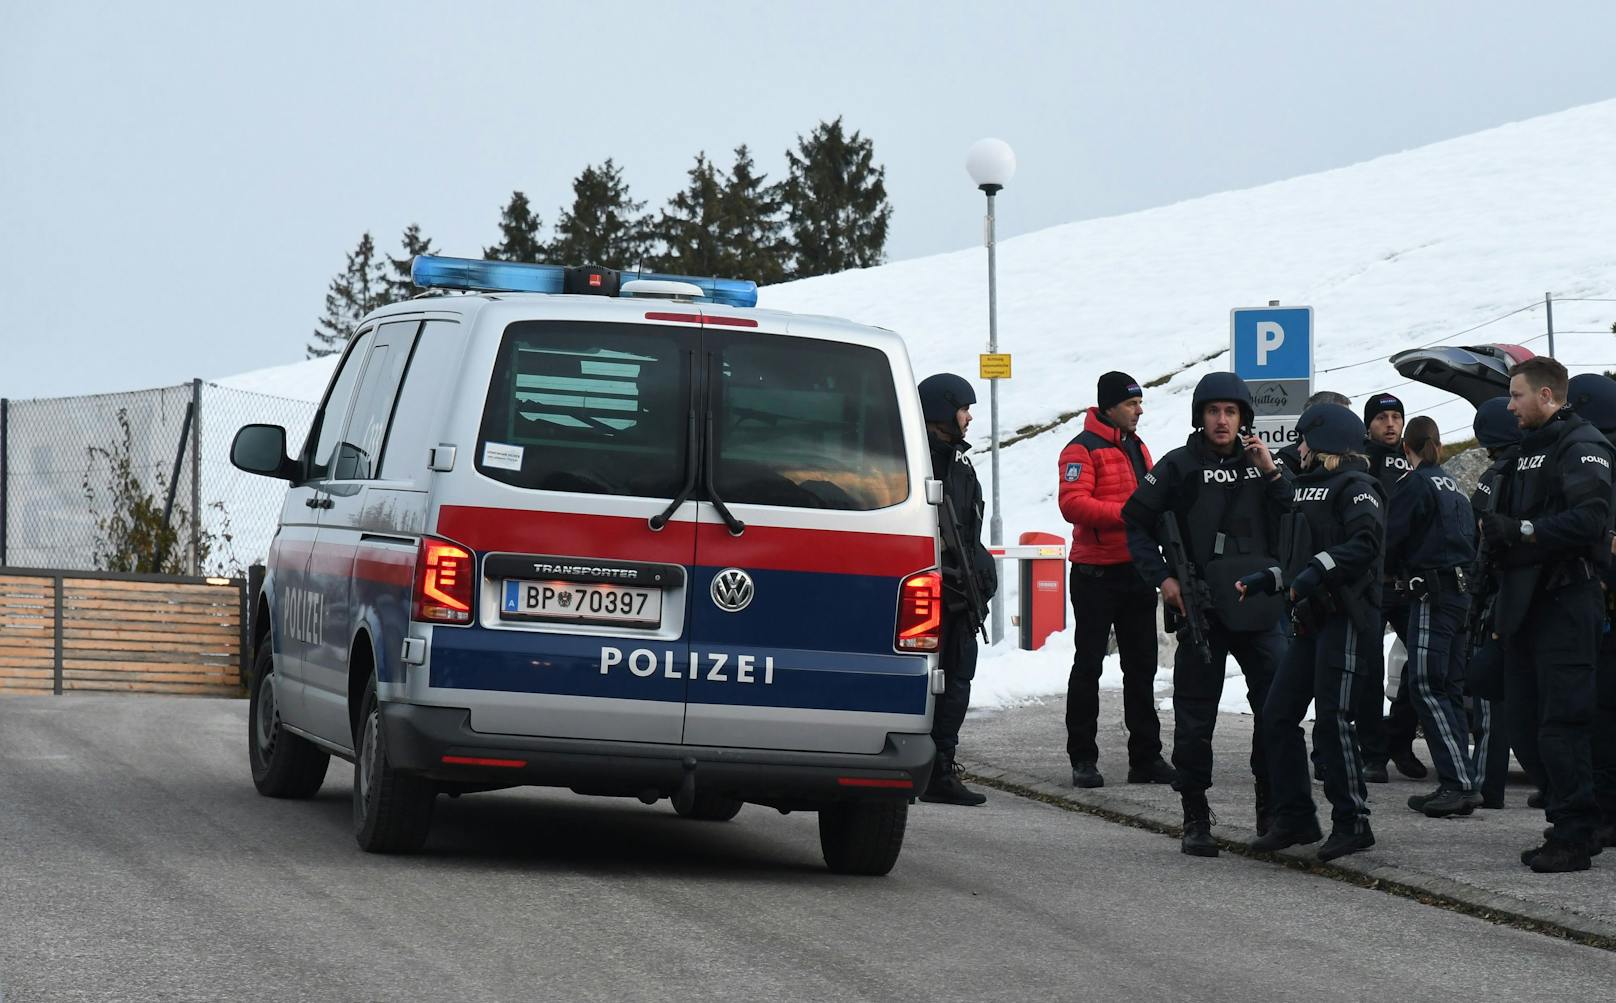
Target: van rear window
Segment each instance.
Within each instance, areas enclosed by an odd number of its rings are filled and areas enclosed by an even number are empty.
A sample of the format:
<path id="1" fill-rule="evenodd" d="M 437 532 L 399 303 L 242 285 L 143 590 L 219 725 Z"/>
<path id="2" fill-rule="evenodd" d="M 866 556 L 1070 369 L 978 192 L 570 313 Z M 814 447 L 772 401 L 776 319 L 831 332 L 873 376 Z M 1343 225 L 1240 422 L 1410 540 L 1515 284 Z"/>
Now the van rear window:
<path id="1" fill-rule="evenodd" d="M 475 462 L 479 472 L 506 483 L 532 489 L 629 496 L 672 497 L 685 479 L 689 393 L 689 343 L 676 332 L 632 325 L 536 321 L 513 324 L 507 329 L 492 376 Z"/>
<path id="2" fill-rule="evenodd" d="M 709 349 L 716 345 L 723 364 L 715 397 L 718 426 L 716 484 L 725 502 L 862 511 L 891 506 L 907 499 L 909 486 L 899 410 L 890 366 L 884 353 L 874 348 L 805 338 L 707 334 Z"/>

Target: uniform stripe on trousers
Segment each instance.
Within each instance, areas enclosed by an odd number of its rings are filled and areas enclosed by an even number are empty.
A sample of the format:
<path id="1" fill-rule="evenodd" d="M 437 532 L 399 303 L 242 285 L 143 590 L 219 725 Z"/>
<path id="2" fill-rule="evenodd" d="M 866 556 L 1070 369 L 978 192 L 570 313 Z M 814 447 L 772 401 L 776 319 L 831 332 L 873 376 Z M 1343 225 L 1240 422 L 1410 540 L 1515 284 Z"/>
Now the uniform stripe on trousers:
<path id="1" fill-rule="evenodd" d="M 1346 631 L 1345 664 L 1336 714 L 1338 735 L 1342 750 L 1346 789 L 1360 819 L 1367 814 L 1367 805 L 1363 788 L 1363 768 L 1359 755 L 1353 727 L 1348 721 L 1349 709 L 1352 705 L 1351 696 L 1352 685 L 1358 661 L 1356 638 L 1357 630 L 1348 622 Z"/>
<path id="2" fill-rule="evenodd" d="M 1468 770 L 1468 760 L 1462 753 L 1452 729 L 1452 723 L 1445 708 L 1439 703 L 1431 686 L 1430 665 L 1431 661 L 1430 628 L 1431 598 L 1419 600 L 1417 621 L 1415 627 L 1415 651 L 1411 653 L 1415 689 L 1436 726 L 1440 740 L 1446 748 L 1448 757 L 1459 776 L 1458 780 L 1465 789 L 1473 789 Z"/>

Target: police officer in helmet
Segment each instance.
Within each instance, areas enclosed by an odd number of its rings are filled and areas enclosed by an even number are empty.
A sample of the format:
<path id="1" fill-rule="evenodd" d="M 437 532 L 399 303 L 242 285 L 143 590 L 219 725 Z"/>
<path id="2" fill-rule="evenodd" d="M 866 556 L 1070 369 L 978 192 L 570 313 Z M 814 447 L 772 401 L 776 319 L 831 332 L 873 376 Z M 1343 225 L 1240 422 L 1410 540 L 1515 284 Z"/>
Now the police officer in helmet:
<path id="1" fill-rule="evenodd" d="M 1591 748 L 1593 789 L 1599 820 L 1594 839 L 1602 847 L 1616 847 L 1616 624 L 1616 560 L 1608 560 L 1603 570 L 1605 589 L 1605 619 L 1601 633 L 1596 671 L 1596 702 Z M 1602 374 L 1586 373 L 1569 379 L 1568 403 L 1578 415 L 1595 427 L 1616 446 L 1616 381 Z M 1616 555 L 1616 539 L 1612 540 L 1612 555 Z"/>
<path id="2" fill-rule="evenodd" d="M 1524 767 L 1537 761 L 1550 829 L 1543 844 L 1522 852 L 1521 860 L 1539 874 L 1589 869 L 1590 849 L 1598 821 L 1591 776 L 1591 723 L 1596 700 L 1595 664 L 1604 603 L 1599 576 L 1609 545 L 1613 448 L 1601 433 L 1567 408 L 1568 378 L 1565 368 L 1553 359 L 1537 356 L 1511 367 L 1510 407 L 1524 431 L 1515 465 L 1501 478 L 1497 507 L 1480 521 L 1484 537 L 1502 569 L 1494 632 L 1506 643 L 1508 701 Z"/>
<path id="3" fill-rule="evenodd" d="M 965 433 L 971 421 L 970 407 L 977 401 L 973 388 L 963 377 L 945 372 L 922 380 L 917 390 L 928 430 L 934 477 L 942 482 L 945 504 L 939 507 L 939 521 L 958 520 L 954 526 L 944 526 L 941 565 L 944 593 L 939 663 L 946 685 L 936 702 L 932 735 L 937 749 L 937 759 L 922 801 L 975 806 L 985 803 L 986 796 L 963 785 L 955 758 L 960 730 L 966 715 L 977 661 L 977 631 L 987 612 L 987 603 L 997 592 L 997 574 L 992 558 L 981 542 L 984 508 L 983 493 L 968 454 Z"/>
<path id="4" fill-rule="evenodd" d="M 1497 593 L 1497 576 L 1484 541 L 1478 541 L 1478 552 L 1472 575 L 1472 606 L 1466 623 L 1471 652 L 1465 681 L 1470 700 L 1470 722 L 1473 739 L 1472 770 L 1482 797 L 1482 808 L 1503 808 L 1511 745 L 1506 711 L 1503 657 L 1492 630 L 1494 605 Z M 1494 508 L 1499 482 L 1508 466 L 1513 466 L 1521 435 L 1520 426 L 1508 408 L 1508 396 L 1488 400 L 1479 405 L 1472 429 L 1479 446 L 1486 450 L 1490 465 L 1483 471 L 1471 496 L 1472 518 L 1478 523 Z"/>
<path id="5" fill-rule="evenodd" d="M 1209 373 L 1197 384 L 1192 401 L 1192 431 L 1186 443 L 1166 454 L 1146 476 L 1123 508 L 1130 552 L 1145 581 L 1161 590 L 1165 610 L 1184 620 L 1174 661 L 1174 765 L 1184 814 L 1182 852 L 1197 856 L 1217 856 L 1206 792 L 1212 786 L 1212 743 L 1227 656 L 1234 655 L 1246 679 L 1248 701 L 1261 727 L 1263 703 L 1285 643 L 1278 623 L 1284 609 L 1277 599 L 1241 603 L 1233 584 L 1245 574 L 1275 564 L 1280 520 L 1291 504 L 1290 485 L 1264 443 L 1251 432 L 1254 412 L 1250 390 L 1235 373 Z M 1260 739 L 1254 734 L 1250 764 L 1256 785 L 1259 826 L 1265 828 L 1268 814 L 1268 772 Z M 1178 567 L 1174 537 L 1182 539 L 1184 563 Z M 1206 629 L 1199 645 L 1193 638 L 1202 623 Z"/>
<path id="6" fill-rule="evenodd" d="M 1275 461 L 1292 479 L 1301 474 L 1303 465 L 1301 454 L 1302 441 L 1299 436 L 1295 441 L 1289 443 L 1274 452 Z M 1315 405 L 1325 403 L 1334 403 L 1348 408 L 1352 405 L 1349 397 L 1334 391 L 1324 390 L 1313 393 L 1306 401 L 1302 410 L 1305 411 Z"/>
<path id="7" fill-rule="evenodd" d="M 1373 685 L 1367 653 L 1379 640 L 1382 630 L 1378 614 L 1382 573 L 1385 511 L 1380 488 L 1361 449 L 1365 426 L 1347 407 L 1322 403 L 1306 410 L 1296 424 L 1303 443 L 1304 473 L 1294 481 L 1295 510 L 1280 565 L 1245 576 L 1236 585 L 1242 597 L 1285 592 L 1290 602 L 1294 635 L 1270 689 L 1259 725 L 1272 777 L 1274 819 L 1269 830 L 1250 845 L 1253 850 L 1270 852 L 1323 839 L 1308 777 L 1308 759 L 1300 725 L 1310 702 L 1315 706 L 1314 740 L 1323 766 L 1324 792 L 1331 805 L 1332 833 L 1317 855 L 1326 861 L 1374 846 L 1363 767 L 1352 720 L 1360 689 Z"/>

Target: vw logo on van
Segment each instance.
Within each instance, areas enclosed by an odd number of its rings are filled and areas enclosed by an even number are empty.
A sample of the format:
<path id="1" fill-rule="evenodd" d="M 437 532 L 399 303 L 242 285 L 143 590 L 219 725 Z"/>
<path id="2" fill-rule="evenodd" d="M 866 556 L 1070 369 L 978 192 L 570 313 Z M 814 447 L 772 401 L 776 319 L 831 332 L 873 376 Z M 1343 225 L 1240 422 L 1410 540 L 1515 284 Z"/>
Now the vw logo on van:
<path id="1" fill-rule="evenodd" d="M 727 612 L 738 612 L 746 608 L 752 600 L 755 591 L 752 579 L 745 571 L 737 568 L 728 568 L 719 572 L 711 583 L 710 594 L 716 606 Z"/>

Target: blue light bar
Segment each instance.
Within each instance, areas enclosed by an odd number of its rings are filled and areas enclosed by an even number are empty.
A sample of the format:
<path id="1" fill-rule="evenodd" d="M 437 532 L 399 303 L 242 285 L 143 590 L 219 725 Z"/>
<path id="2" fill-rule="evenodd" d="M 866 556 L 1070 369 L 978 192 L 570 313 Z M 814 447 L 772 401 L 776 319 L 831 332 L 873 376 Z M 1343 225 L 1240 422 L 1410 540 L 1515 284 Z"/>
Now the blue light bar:
<path id="1" fill-rule="evenodd" d="M 488 291 L 562 293 L 566 269 L 560 266 L 422 255 L 416 255 L 411 264 L 411 277 L 414 284 L 423 288 Z"/>
<path id="2" fill-rule="evenodd" d="M 755 307 L 757 303 L 757 284 L 750 280 L 682 276 L 659 273 L 628 272 L 624 270 L 621 274 L 623 281 L 640 279 L 683 282 L 695 285 L 703 290 L 705 301 L 745 308 Z"/>
<path id="3" fill-rule="evenodd" d="M 529 292 L 558 294 L 564 292 L 568 270 L 564 266 L 419 255 L 412 260 L 411 279 L 416 286 L 426 288 L 496 292 Z M 624 271 L 618 274 L 623 282 L 638 279 L 674 281 L 692 284 L 703 290 L 703 301 L 745 308 L 755 307 L 757 303 L 757 285 L 750 280 L 698 277 Z"/>

